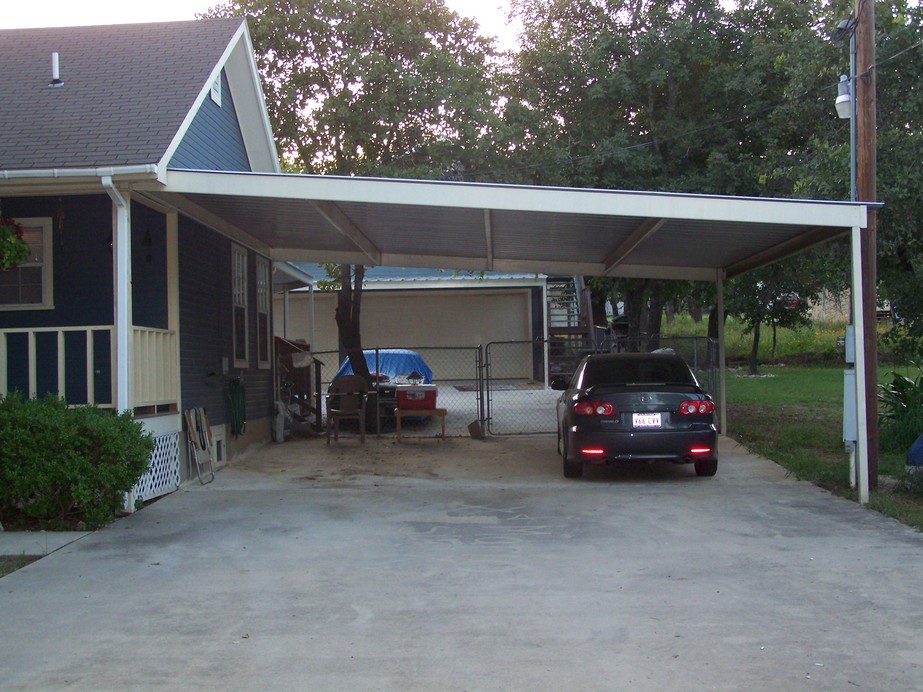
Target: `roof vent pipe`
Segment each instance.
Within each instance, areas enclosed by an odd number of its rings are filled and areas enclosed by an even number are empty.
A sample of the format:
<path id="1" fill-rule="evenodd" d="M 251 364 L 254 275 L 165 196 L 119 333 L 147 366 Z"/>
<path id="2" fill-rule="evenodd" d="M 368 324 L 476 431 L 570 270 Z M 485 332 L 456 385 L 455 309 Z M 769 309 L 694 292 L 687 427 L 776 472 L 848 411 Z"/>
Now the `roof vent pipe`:
<path id="1" fill-rule="evenodd" d="M 48 86 L 54 88 L 62 87 L 64 83 L 60 78 L 59 69 L 59 56 L 58 52 L 52 52 L 52 79 Z"/>

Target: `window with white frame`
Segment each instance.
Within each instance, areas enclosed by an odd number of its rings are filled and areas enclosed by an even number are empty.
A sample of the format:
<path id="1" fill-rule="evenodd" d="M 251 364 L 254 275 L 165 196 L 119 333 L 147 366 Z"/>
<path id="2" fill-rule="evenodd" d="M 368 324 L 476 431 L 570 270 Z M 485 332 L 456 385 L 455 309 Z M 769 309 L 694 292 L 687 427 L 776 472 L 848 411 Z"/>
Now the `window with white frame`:
<path id="1" fill-rule="evenodd" d="M 0 272 L 0 309 L 32 309 L 53 307 L 52 220 L 49 216 L 37 218 L 19 218 L 15 220 L 23 227 L 23 238 L 30 248 L 27 260 L 18 266 Z"/>
<path id="2" fill-rule="evenodd" d="M 257 341 L 258 363 L 261 367 L 270 367 L 271 342 L 272 337 L 270 327 L 271 289 L 271 278 L 270 263 L 268 259 L 261 257 L 257 257 L 256 264 L 257 333 Z"/>
<path id="3" fill-rule="evenodd" d="M 234 245 L 232 249 L 232 280 L 233 326 L 233 357 L 235 367 L 245 368 L 249 366 L 248 337 L 248 271 L 247 252 L 244 248 Z"/>

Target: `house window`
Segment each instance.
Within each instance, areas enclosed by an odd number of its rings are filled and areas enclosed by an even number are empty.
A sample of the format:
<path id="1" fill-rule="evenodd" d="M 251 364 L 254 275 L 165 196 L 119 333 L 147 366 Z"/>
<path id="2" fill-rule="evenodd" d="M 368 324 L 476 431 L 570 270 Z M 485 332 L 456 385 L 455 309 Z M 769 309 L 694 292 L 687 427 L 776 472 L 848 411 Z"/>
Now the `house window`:
<path id="1" fill-rule="evenodd" d="M 270 327 L 271 279 L 270 262 L 266 258 L 258 257 L 256 265 L 257 322 L 257 345 L 259 366 L 269 367 L 270 363 L 271 335 Z"/>
<path id="2" fill-rule="evenodd" d="M 16 220 L 23 226 L 23 237 L 29 247 L 29 256 L 23 264 L 4 271 L 0 271 L 0 309 L 29 309 L 53 307 L 52 234 L 52 221 L 50 217 L 43 218 L 20 218 Z"/>
<path id="3" fill-rule="evenodd" d="M 233 354 L 235 367 L 249 367 L 248 338 L 248 290 L 247 253 L 245 249 L 235 245 L 232 249 L 232 291 L 233 313 Z"/>

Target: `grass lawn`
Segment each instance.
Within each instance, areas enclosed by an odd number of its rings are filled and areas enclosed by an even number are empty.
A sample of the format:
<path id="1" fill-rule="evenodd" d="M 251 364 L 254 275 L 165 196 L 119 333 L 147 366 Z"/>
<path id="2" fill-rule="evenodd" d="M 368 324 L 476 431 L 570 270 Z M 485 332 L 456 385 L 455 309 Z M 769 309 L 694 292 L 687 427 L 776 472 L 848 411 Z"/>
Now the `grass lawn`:
<path id="1" fill-rule="evenodd" d="M 848 458 L 842 440 L 843 368 L 801 367 L 761 367 L 762 377 L 746 377 L 746 369 L 728 372 L 728 434 L 752 451 L 773 460 L 801 479 L 810 481 L 844 496 L 855 497 L 857 493 L 849 487 Z M 871 493 L 870 506 L 923 531 L 923 494 L 903 490 L 904 452 L 881 452 L 879 456 L 879 489 Z M 878 381 L 889 380 L 894 367 L 881 367 Z"/>

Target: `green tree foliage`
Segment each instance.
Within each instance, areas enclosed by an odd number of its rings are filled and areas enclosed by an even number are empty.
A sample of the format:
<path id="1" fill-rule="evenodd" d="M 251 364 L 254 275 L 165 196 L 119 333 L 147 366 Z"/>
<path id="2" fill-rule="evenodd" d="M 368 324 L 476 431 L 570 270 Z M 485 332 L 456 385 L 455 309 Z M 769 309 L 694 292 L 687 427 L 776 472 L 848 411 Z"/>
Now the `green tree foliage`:
<path id="1" fill-rule="evenodd" d="M 776 328 L 804 326 L 810 322 L 809 311 L 812 303 L 816 302 L 823 287 L 822 273 L 818 271 L 817 255 L 802 254 L 742 275 L 729 283 L 726 295 L 726 312 L 738 316 L 753 335 L 749 364 L 750 375 L 759 375 L 757 357 L 762 325 L 769 325 L 773 331 L 774 340 Z"/>
<path id="2" fill-rule="evenodd" d="M 237 0 L 213 9 L 209 16 L 245 16 L 248 20 L 276 139 L 283 159 L 295 170 L 314 173 L 442 178 L 451 162 L 467 169 L 478 167 L 480 134 L 492 119 L 494 93 L 489 62 L 495 52 L 489 40 L 478 35 L 475 23 L 449 10 L 441 0 L 410 0 L 398 4 L 389 0 L 296 0 Z"/>
<path id="3" fill-rule="evenodd" d="M 923 242 L 920 231 L 923 221 L 923 170 L 920 166 L 923 149 L 923 10 L 920 3 L 903 0 L 876 3 L 877 157 L 877 192 L 885 207 L 878 211 L 878 300 L 890 302 L 900 318 L 885 337 L 909 355 L 919 356 L 923 350 L 923 303 L 918 276 L 923 269 Z M 849 74 L 848 34 L 837 43 L 831 41 L 838 20 L 852 16 L 852 2 L 835 2 L 822 8 L 820 24 L 816 30 L 792 43 L 788 97 L 792 104 L 803 104 L 810 109 L 807 118 L 796 121 L 810 134 L 807 146 L 771 151 L 774 163 L 768 174 L 772 185 L 795 196 L 829 199 L 849 199 L 849 121 L 833 119 L 829 108 L 835 94 L 834 74 Z M 823 84 L 817 83 L 813 75 L 823 75 Z M 836 261 L 846 266 L 842 256 Z"/>

